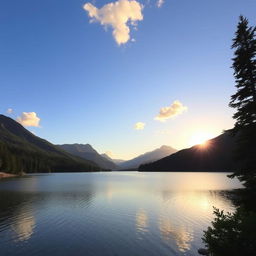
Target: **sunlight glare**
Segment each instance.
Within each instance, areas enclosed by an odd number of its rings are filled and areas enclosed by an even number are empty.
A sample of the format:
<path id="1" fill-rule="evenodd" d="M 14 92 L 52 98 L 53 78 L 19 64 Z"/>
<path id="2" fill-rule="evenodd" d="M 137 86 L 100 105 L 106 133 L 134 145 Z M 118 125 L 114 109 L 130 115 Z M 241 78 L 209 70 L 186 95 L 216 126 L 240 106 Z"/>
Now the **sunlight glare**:
<path id="1" fill-rule="evenodd" d="M 191 138 L 190 141 L 190 145 L 192 146 L 196 145 L 207 146 L 207 140 L 211 139 L 214 136 L 210 133 L 206 132 L 197 132 L 199 133 L 195 133 Z"/>

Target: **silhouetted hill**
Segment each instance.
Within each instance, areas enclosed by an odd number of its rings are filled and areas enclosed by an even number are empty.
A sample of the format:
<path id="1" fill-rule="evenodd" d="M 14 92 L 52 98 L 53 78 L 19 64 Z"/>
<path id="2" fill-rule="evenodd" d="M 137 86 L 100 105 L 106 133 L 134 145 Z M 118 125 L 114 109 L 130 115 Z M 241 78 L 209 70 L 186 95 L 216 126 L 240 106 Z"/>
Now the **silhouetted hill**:
<path id="1" fill-rule="evenodd" d="M 106 154 L 104 153 L 105 154 L 101 154 L 101 156 L 116 164 L 117 166 L 122 163 L 126 161 L 125 160 L 119 159 L 113 159 Z"/>
<path id="2" fill-rule="evenodd" d="M 132 169 L 137 168 L 142 164 L 143 164 L 155 161 L 167 156 L 168 156 L 176 152 L 177 150 L 171 147 L 165 145 L 155 150 L 141 155 L 135 158 L 124 162 L 119 164 L 121 170 L 122 169 Z"/>
<path id="3" fill-rule="evenodd" d="M 57 146 L 73 155 L 81 157 L 81 158 L 95 162 L 96 164 L 102 168 L 106 169 L 110 169 L 112 170 L 117 168 L 117 166 L 111 161 L 103 157 L 89 144 L 64 144 L 62 145 L 57 145 Z"/>
<path id="4" fill-rule="evenodd" d="M 232 136 L 230 132 L 225 132 L 225 133 L 217 137 L 207 141 L 207 146 L 203 146 L 197 145 L 187 149 L 181 150 L 169 156 L 154 162 L 147 164 L 142 165 L 139 167 L 139 171 L 203 171 L 208 172 L 229 171 L 233 171 L 238 167 L 233 158 L 234 152 L 236 145 L 236 139 Z"/>
<path id="5" fill-rule="evenodd" d="M 0 115 L 0 170 L 12 173 L 29 172 L 55 172 L 88 171 L 99 170 L 99 167 L 94 163 L 71 155 L 45 140 L 36 136 L 27 130 L 21 125 L 12 119 L 3 115 Z"/>

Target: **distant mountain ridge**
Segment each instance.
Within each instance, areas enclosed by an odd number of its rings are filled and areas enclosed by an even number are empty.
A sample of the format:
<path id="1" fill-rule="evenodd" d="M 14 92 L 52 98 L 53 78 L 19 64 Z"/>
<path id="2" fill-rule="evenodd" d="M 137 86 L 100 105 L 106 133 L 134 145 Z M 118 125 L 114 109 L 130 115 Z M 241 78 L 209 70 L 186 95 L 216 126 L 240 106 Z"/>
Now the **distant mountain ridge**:
<path id="1" fill-rule="evenodd" d="M 95 171 L 100 169 L 95 163 L 73 156 L 57 147 L 49 142 L 36 136 L 27 130 L 20 124 L 14 120 L 1 114 L 0 117 L 0 171 L 4 171 L 12 173 L 29 172 L 52 172 Z"/>
<path id="2" fill-rule="evenodd" d="M 125 160 L 119 159 L 113 159 L 110 157 L 105 153 L 103 154 L 101 154 L 101 156 L 116 164 L 117 165 L 121 164 L 121 163 L 125 162 Z"/>
<path id="3" fill-rule="evenodd" d="M 21 125 L 12 119 L 0 114 L 0 172 L 20 173 L 21 172 L 66 172 L 89 171 L 96 171 L 104 169 L 120 170 L 129 169 L 135 169 L 139 167 L 139 171 L 221 171 L 233 171 L 240 167 L 234 160 L 234 151 L 236 147 L 236 137 L 232 136 L 230 130 L 208 141 L 208 146 L 204 147 L 197 145 L 190 148 L 178 151 L 168 146 L 163 146 L 153 151 L 144 154 L 127 161 L 112 159 L 105 154 L 100 155 L 90 144 L 74 144 L 54 145 L 47 141 L 36 136 L 27 130 Z M 112 161 L 121 161 L 117 165 Z"/>
<path id="4" fill-rule="evenodd" d="M 144 164 L 139 167 L 139 171 L 196 171 L 205 171 L 209 172 L 228 171 L 233 171 L 240 166 L 234 160 L 234 153 L 236 146 L 236 137 L 232 136 L 230 130 L 219 136 L 207 141 L 207 145 L 205 147 L 198 145 L 194 146 L 190 148 L 181 150 L 171 155 L 157 161 L 148 164 Z"/>
<path id="5" fill-rule="evenodd" d="M 141 155 L 132 159 L 119 164 L 120 169 L 135 169 L 139 167 L 141 165 L 147 163 L 153 162 L 162 158 L 170 155 L 176 152 L 177 152 L 177 150 L 171 147 L 164 145 L 159 148 Z"/>
<path id="6" fill-rule="evenodd" d="M 57 146 L 63 150 L 64 150 L 71 154 L 82 158 L 88 160 L 92 161 L 102 168 L 106 169 L 110 169 L 113 170 L 117 168 L 117 166 L 114 162 L 107 159 L 101 155 L 89 144 L 80 144 L 74 143 L 76 144 L 69 144 L 55 145 Z"/>

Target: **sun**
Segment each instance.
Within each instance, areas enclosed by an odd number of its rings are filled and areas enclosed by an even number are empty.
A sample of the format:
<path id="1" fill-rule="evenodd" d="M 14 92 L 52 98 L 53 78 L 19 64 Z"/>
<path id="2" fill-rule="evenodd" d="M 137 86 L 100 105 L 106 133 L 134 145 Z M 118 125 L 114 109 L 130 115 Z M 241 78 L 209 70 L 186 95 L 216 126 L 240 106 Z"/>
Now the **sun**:
<path id="1" fill-rule="evenodd" d="M 207 146 L 207 140 L 211 139 L 214 136 L 210 133 L 206 132 L 199 132 L 197 133 L 196 133 L 192 136 L 190 140 L 190 144 L 191 146 L 198 145 L 202 146 L 203 147 Z"/>

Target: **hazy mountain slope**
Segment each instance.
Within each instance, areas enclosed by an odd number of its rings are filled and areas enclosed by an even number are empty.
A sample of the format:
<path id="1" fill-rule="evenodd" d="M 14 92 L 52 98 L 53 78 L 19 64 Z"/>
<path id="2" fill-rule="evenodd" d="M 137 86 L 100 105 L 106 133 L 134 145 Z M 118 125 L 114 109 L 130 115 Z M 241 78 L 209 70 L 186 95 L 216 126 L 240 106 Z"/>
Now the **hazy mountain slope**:
<path id="1" fill-rule="evenodd" d="M 91 145 L 87 144 L 65 144 L 61 145 L 57 145 L 57 146 L 73 155 L 81 157 L 81 158 L 95 162 L 96 164 L 102 168 L 107 169 L 115 169 L 117 168 L 116 164 L 100 155 Z"/>
<path id="2" fill-rule="evenodd" d="M 199 145 L 194 146 L 190 148 L 179 151 L 172 155 L 152 163 L 139 166 L 139 171 L 207 171 L 232 171 L 238 167 L 233 158 L 233 152 L 236 146 L 235 137 L 231 136 L 230 132 L 226 132 L 218 137 L 212 139 L 207 142 L 207 146 L 203 147 Z"/>
<path id="3" fill-rule="evenodd" d="M 99 168 L 93 163 L 77 157 L 75 157 L 60 149 L 47 141 L 36 136 L 27 130 L 21 125 L 12 119 L 3 115 L 0 115 L 0 170 L 13 173 L 18 173 L 22 171 L 27 172 L 47 172 L 51 171 L 55 172 L 76 171 L 86 171 L 99 170 Z"/>
<path id="4" fill-rule="evenodd" d="M 109 160 L 110 161 L 111 161 L 117 165 L 121 164 L 121 163 L 125 162 L 125 160 L 119 159 L 113 159 L 106 154 L 104 153 L 105 154 L 101 154 L 101 156 Z"/>
<path id="5" fill-rule="evenodd" d="M 124 162 L 119 164 L 120 168 L 123 169 L 132 169 L 137 168 L 142 164 L 152 162 L 158 160 L 162 158 L 170 155 L 176 152 L 177 150 L 172 148 L 172 147 L 167 146 L 163 146 L 151 152 L 148 152 L 135 158 Z"/>

